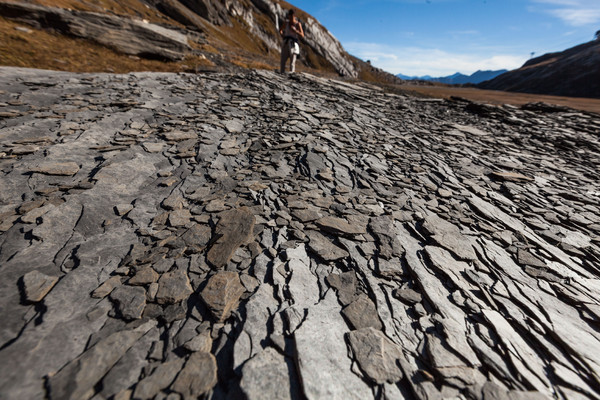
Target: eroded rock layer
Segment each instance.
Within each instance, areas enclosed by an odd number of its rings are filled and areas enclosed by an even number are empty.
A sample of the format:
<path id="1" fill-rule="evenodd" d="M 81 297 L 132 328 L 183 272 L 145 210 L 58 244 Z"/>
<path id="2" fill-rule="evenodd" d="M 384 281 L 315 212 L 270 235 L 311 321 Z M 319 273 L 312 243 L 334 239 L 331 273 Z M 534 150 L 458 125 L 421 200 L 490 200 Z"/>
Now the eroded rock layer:
<path id="1" fill-rule="evenodd" d="M 126 54 L 173 61 L 183 59 L 186 53 L 192 50 L 188 44 L 186 35 L 176 30 L 149 23 L 138 19 L 129 19 L 116 16 L 90 12 L 85 12 L 53 7 L 46 7 L 32 4 L 12 2 L 0 2 L 0 16 L 10 19 L 14 19 L 38 27 L 48 29 L 75 37 L 88 39 Z"/>
<path id="2" fill-rule="evenodd" d="M 0 70 L 0 314 L 0 398 L 28 399 L 305 398 L 313 399 L 560 398 L 600 398 L 600 306 L 599 117 L 557 109 L 535 111 L 455 101 L 424 100 L 384 92 L 374 87 L 326 80 L 303 74 L 288 76 L 259 70 L 237 75 L 195 75 L 147 73 L 86 75 L 5 68 Z"/>

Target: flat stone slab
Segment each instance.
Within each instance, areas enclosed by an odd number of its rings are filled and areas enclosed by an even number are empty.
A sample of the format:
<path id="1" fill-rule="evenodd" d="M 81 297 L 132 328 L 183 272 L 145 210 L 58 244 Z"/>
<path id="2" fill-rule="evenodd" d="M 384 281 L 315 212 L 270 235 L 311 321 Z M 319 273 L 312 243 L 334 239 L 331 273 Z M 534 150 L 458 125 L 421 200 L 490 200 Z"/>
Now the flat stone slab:
<path id="1" fill-rule="evenodd" d="M 71 176 L 75 175 L 79 170 L 80 168 L 78 164 L 73 162 L 44 162 L 30 168 L 29 171 L 32 172 L 48 175 Z"/>
<path id="2" fill-rule="evenodd" d="M 296 346 L 298 371 L 301 377 L 303 392 L 308 399 L 335 398 L 360 399 L 370 396 L 370 390 L 366 383 L 351 371 L 350 361 L 347 356 L 347 349 L 343 337 L 345 324 L 339 313 L 331 312 L 337 308 L 335 295 L 330 292 L 318 306 L 310 309 L 306 321 L 294 332 L 294 339 Z M 329 351 L 322 351 L 325 347 Z"/>
<path id="3" fill-rule="evenodd" d="M 178 375 L 171 388 L 176 392 L 179 393 L 186 399 L 198 398 L 213 388 L 217 382 L 217 365 L 215 357 L 211 353 L 198 352 L 191 355 L 182 370 Z"/>
<path id="4" fill-rule="evenodd" d="M 353 331 L 348 334 L 350 345 L 360 367 L 369 379 L 379 384 L 397 382 L 403 378 L 403 373 L 398 362 L 404 358 L 400 347 L 392 342 L 379 330 L 372 327 L 367 327 Z"/>
<path id="5" fill-rule="evenodd" d="M 492 172 L 490 175 L 492 178 L 504 181 L 515 182 L 529 182 L 535 180 L 532 178 L 524 175 L 520 173 L 514 172 Z"/>
<path id="6" fill-rule="evenodd" d="M 232 73 L 183 73 L 79 74 L 0 67 L 0 132 L 0 356 L 0 373 L 0 399 L 261 398 L 354 399 L 521 398 L 599 398 L 600 342 L 596 326 L 600 320 L 600 274 L 594 260 L 600 252 L 600 230 L 598 116 L 580 111 L 478 104 L 461 99 L 420 99 L 360 83 L 347 83 L 299 73 L 291 76 L 260 70 Z M 495 171 L 513 171 L 534 180 L 508 180 L 490 175 Z"/>
<path id="7" fill-rule="evenodd" d="M 134 343 L 151 328 L 157 324 L 153 321 L 149 321 L 135 329 L 118 332 L 111 335 L 88 350 L 79 357 L 68 364 L 51 378 L 48 383 L 51 399 L 88 399 L 94 396 L 94 387 L 101 379 L 117 362 Z"/>
<path id="8" fill-rule="evenodd" d="M 219 271 L 209 279 L 207 285 L 201 292 L 201 296 L 211 312 L 215 320 L 221 322 L 228 318 L 233 310 L 237 307 L 239 300 L 245 289 L 241 283 L 237 273 L 229 271 Z"/>
<path id="9" fill-rule="evenodd" d="M 287 359 L 273 348 L 269 347 L 248 361 L 244 366 L 242 370 L 242 379 L 240 383 L 243 392 L 249 400 L 260 399 L 265 397 L 280 399 L 292 399 L 294 395 L 299 395 L 299 389 L 298 381 L 289 379 L 289 369 L 293 368 L 292 359 Z"/>
<path id="10" fill-rule="evenodd" d="M 354 329 L 361 329 L 369 327 L 379 330 L 384 327 L 379 319 L 375 305 L 367 296 L 363 294 L 343 309 L 342 313 Z"/>
<path id="11" fill-rule="evenodd" d="M 255 222 L 255 217 L 247 207 L 229 211 L 222 214 L 213 236 L 214 243 L 207 254 L 207 260 L 214 268 L 222 268 L 227 264 L 235 252 L 242 244 L 246 243 L 251 239 Z"/>
<path id="12" fill-rule="evenodd" d="M 358 224 L 352 224 L 343 219 L 329 216 L 328 217 L 324 217 L 314 222 L 323 230 L 336 234 L 347 235 L 358 235 L 366 233 L 366 227 Z"/>
<path id="13" fill-rule="evenodd" d="M 193 292 L 187 273 L 181 269 L 176 269 L 176 270 L 163 274 L 158 282 L 158 290 L 156 294 L 156 301 L 160 304 L 173 304 L 188 298 Z"/>
<path id="14" fill-rule="evenodd" d="M 140 287 L 122 285 L 113 290 L 110 294 L 111 300 L 116 303 L 116 306 L 120 314 L 124 319 L 129 320 L 140 319 L 146 305 L 146 291 Z"/>
<path id="15" fill-rule="evenodd" d="M 346 251 L 335 245 L 326 237 L 318 232 L 314 231 L 307 231 L 306 234 L 310 240 L 308 244 L 309 248 L 321 258 L 327 261 L 332 261 L 340 259 L 348 256 L 348 253 Z"/>
<path id="16" fill-rule="evenodd" d="M 35 303 L 41 301 L 46 295 L 55 285 L 59 279 L 58 277 L 46 275 L 36 270 L 34 270 L 24 275 L 22 278 L 25 296 L 26 301 Z"/>

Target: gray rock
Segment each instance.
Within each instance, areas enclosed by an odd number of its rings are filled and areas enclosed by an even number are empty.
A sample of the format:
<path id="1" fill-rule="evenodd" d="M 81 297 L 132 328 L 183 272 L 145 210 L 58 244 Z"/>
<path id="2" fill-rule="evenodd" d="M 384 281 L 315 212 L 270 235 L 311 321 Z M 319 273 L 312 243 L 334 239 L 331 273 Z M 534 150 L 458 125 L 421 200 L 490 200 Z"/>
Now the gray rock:
<path id="1" fill-rule="evenodd" d="M 26 301 L 31 302 L 38 302 L 43 300 L 46 295 L 55 285 L 58 281 L 58 277 L 46 275 L 36 270 L 35 270 L 23 275 L 22 279 Z"/>
<path id="2" fill-rule="evenodd" d="M 193 292 L 187 273 L 182 269 L 176 269 L 161 276 L 158 282 L 158 290 L 155 297 L 157 302 L 160 304 L 170 304 L 177 303 L 189 297 Z"/>
<path id="3" fill-rule="evenodd" d="M 534 179 L 517 172 L 507 172 L 499 171 L 497 172 L 493 172 L 489 175 L 494 179 L 511 182 L 526 182 L 531 181 Z"/>
<path id="4" fill-rule="evenodd" d="M 273 323 L 273 317 L 278 311 L 281 306 L 274 293 L 273 287 L 267 284 L 261 284 L 248 300 L 244 303 L 245 315 L 245 319 L 243 325 L 243 329 L 233 347 L 233 364 L 235 368 L 242 364 L 262 350 L 262 346 L 256 344 L 268 342 L 270 332 L 269 327 Z M 278 331 L 283 332 L 283 327 L 279 327 Z"/>
<path id="5" fill-rule="evenodd" d="M 398 362 L 404 359 L 401 348 L 389 340 L 382 332 L 371 327 L 348 332 L 348 339 L 354 355 L 361 369 L 369 379 L 379 384 L 387 383 L 394 383 L 399 381 L 403 378 L 403 374 Z"/>
<path id="6" fill-rule="evenodd" d="M 367 233 L 366 226 L 362 226 L 356 223 L 352 224 L 345 220 L 337 217 L 327 216 L 315 221 L 316 225 L 322 229 L 326 231 L 334 234 L 345 235 L 358 235 Z"/>
<path id="7" fill-rule="evenodd" d="M 49 204 L 44 206 L 30 210 L 25 215 L 21 216 L 21 222 L 31 224 L 38 222 L 39 218 L 44 216 L 48 212 L 56 206 Z"/>
<path id="8" fill-rule="evenodd" d="M 178 227 L 187 226 L 190 222 L 192 215 L 188 209 L 181 209 L 175 210 L 170 212 L 168 218 L 169 225 L 174 227 Z"/>
<path id="9" fill-rule="evenodd" d="M 321 218 L 322 216 L 318 209 L 314 208 L 309 208 L 305 209 L 295 209 L 291 211 L 292 216 L 298 220 L 303 223 L 308 222 L 314 221 Z"/>
<path id="10" fill-rule="evenodd" d="M 145 288 L 122 285 L 113 290 L 110 294 L 110 298 L 115 304 L 120 315 L 126 320 L 141 319 L 146 303 L 146 293 Z"/>
<path id="11" fill-rule="evenodd" d="M 156 325 L 156 321 L 149 321 L 133 330 L 117 332 L 100 342 L 72 361 L 54 375 L 49 378 L 48 383 L 49 395 L 51 399 L 88 399 L 94 396 L 94 387 L 138 339 Z"/>
<path id="12" fill-rule="evenodd" d="M 308 309 L 319 301 L 320 293 L 317 278 L 310 269 L 310 259 L 305 249 L 305 245 L 300 245 L 296 249 L 286 249 L 286 257 L 288 261 L 287 266 L 291 275 L 288 281 L 288 288 L 289 294 L 295 306 L 300 309 Z"/>
<path id="13" fill-rule="evenodd" d="M 137 272 L 132 278 L 127 281 L 127 285 L 138 286 L 148 285 L 155 282 L 159 279 L 159 275 L 150 267 L 145 267 Z"/>
<path id="14" fill-rule="evenodd" d="M 144 150 L 150 153 L 157 153 L 162 151 L 164 147 L 164 143 L 159 143 L 145 142 L 141 144 L 143 145 Z"/>
<path id="15" fill-rule="evenodd" d="M 104 282 L 96 289 L 92 292 L 91 296 L 95 298 L 103 298 L 107 296 L 117 287 L 121 285 L 122 279 L 120 276 L 112 276 Z"/>
<path id="16" fill-rule="evenodd" d="M 368 296 L 361 294 L 351 303 L 342 310 L 342 313 L 349 322 L 352 328 L 357 330 L 369 327 L 371 327 L 377 330 L 381 330 L 383 326 L 380 320 L 374 303 L 370 300 Z"/>
<path id="17" fill-rule="evenodd" d="M 529 252 L 520 248 L 517 252 L 517 259 L 519 264 L 531 266 L 539 268 L 546 268 L 546 264 L 541 260 Z"/>
<path id="18" fill-rule="evenodd" d="M 380 216 L 371 219 L 368 226 L 377 239 L 378 245 L 378 256 L 386 260 L 390 260 L 394 257 L 402 257 L 405 251 L 402 245 L 395 234 L 395 228 L 393 219 L 388 216 Z"/>
<path id="19" fill-rule="evenodd" d="M 180 358 L 175 359 L 158 365 L 154 371 L 150 375 L 139 381 L 135 387 L 132 398 L 141 400 L 154 398 L 160 391 L 169 387 L 174 380 L 176 376 L 183 368 L 185 360 Z"/>
<path id="20" fill-rule="evenodd" d="M 420 303 L 422 300 L 422 295 L 419 293 L 411 289 L 395 289 L 393 293 L 394 296 L 408 304 L 413 304 Z"/>
<path id="21" fill-rule="evenodd" d="M 308 244 L 309 248 L 321 258 L 326 261 L 334 261 L 348 256 L 348 253 L 344 250 L 335 245 L 327 238 L 318 232 L 314 231 L 305 231 L 306 235 L 308 236 L 310 240 Z"/>
<path id="22" fill-rule="evenodd" d="M 225 129 L 230 133 L 239 133 L 243 131 L 244 126 L 242 122 L 238 120 L 229 120 L 224 123 Z"/>
<path id="23" fill-rule="evenodd" d="M 207 254 L 207 260 L 214 268 L 221 268 L 227 264 L 237 249 L 243 244 L 249 242 L 252 236 L 255 222 L 255 218 L 251 211 L 245 207 L 225 212 L 222 214 L 214 234 L 214 243 Z"/>
<path id="24" fill-rule="evenodd" d="M 338 274 L 330 274 L 326 280 L 329 285 L 337 290 L 338 300 L 344 305 L 348 305 L 356 298 L 357 282 L 356 275 L 354 271 L 348 271 Z"/>
<path id="25" fill-rule="evenodd" d="M 363 399 L 371 396 L 371 391 L 368 385 L 351 371 L 351 362 L 347 355 L 347 350 L 344 340 L 344 333 L 346 325 L 339 313 L 339 308 L 335 294 L 330 290 L 323 300 L 308 311 L 308 316 L 304 322 L 294 333 L 297 363 L 304 395 L 309 399 L 320 399 L 324 398 L 341 399 Z M 326 352 L 321 349 L 328 349 Z"/>
<path id="26" fill-rule="evenodd" d="M 184 241 L 188 247 L 193 248 L 199 251 L 205 248 L 209 241 L 211 237 L 211 230 L 209 226 L 199 224 L 195 224 L 189 229 L 181 236 Z"/>
<path id="27" fill-rule="evenodd" d="M 249 400 L 256 399 L 270 398 L 275 399 L 291 399 L 300 396 L 299 387 L 299 383 L 295 378 L 295 368 L 291 360 L 286 358 L 271 347 L 268 347 L 244 364 L 242 371 L 242 378 L 240 384 L 241 389 Z"/>
<path id="28" fill-rule="evenodd" d="M 245 290 L 241 282 L 237 273 L 228 271 L 219 271 L 209 279 L 207 284 L 201 293 L 201 297 L 211 312 L 216 321 L 222 322 L 228 318 L 233 310 L 237 308 L 239 300 Z"/>
<path id="29" fill-rule="evenodd" d="M 191 339 L 184 344 L 184 347 L 188 350 L 192 352 L 204 352 L 209 353 L 211 350 L 213 341 L 208 331 L 205 331 Z"/>
<path id="30" fill-rule="evenodd" d="M 477 257 L 470 241 L 461 234 L 458 227 L 442 219 L 435 215 L 429 215 L 425 220 L 422 227 L 426 231 L 427 231 L 438 244 L 455 254 L 459 258 L 465 260 L 475 260 Z"/>
<path id="31" fill-rule="evenodd" d="M 217 364 L 214 356 L 210 353 L 198 352 L 192 354 L 187 361 L 184 367 L 178 375 L 171 387 L 172 390 L 182 395 L 184 399 L 196 399 L 210 390 L 217 384 Z"/>
<path id="32" fill-rule="evenodd" d="M 130 212 L 133 208 L 134 208 L 132 204 L 126 203 L 122 204 L 119 204 L 115 206 L 115 210 L 117 215 L 119 216 L 123 216 Z"/>
<path id="33" fill-rule="evenodd" d="M 528 383 L 537 390 L 546 395 L 550 395 L 551 391 L 545 374 L 542 373 L 543 364 L 540 360 L 533 357 L 528 346 L 524 343 L 522 338 L 516 333 L 508 323 L 497 311 L 485 310 L 483 312 L 486 319 L 491 323 L 501 339 L 503 343 L 510 344 L 513 350 L 508 354 L 511 360 L 519 372 Z"/>
<path id="34" fill-rule="evenodd" d="M 136 342 L 104 377 L 101 384 L 102 386 L 101 395 L 107 398 L 118 394 L 137 383 L 144 367 L 148 366 L 148 361 L 146 357 L 151 347 L 153 342 L 159 338 L 159 329 L 155 327 L 149 331 Z"/>
<path id="35" fill-rule="evenodd" d="M 379 275 L 387 279 L 401 279 L 406 273 L 405 269 L 400 258 L 391 258 L 389 261 L 384 258 L 378 258 L 376 265 L 376 270 Z"/>
<path id="36" fill-rule="evenodd" d="M 34 172 L 47 175 L 51 175 L 70 176 L 74 175 L 78 172 L 80 168 L 78 164 L 74 162 L 44 162 L 39 164 L 38 164 L 29 169 L 30 172 Z"/>

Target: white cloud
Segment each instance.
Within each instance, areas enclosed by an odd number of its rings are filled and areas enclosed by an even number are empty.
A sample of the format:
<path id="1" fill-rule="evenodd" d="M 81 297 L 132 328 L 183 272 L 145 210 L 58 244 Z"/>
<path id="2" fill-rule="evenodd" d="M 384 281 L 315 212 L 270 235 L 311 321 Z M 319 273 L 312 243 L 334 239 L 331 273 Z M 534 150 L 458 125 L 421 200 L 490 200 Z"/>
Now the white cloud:
<path id="1" fill-rule="evenodd" d="M 353 42 L 344 44 L 345 49 L 350 53 L 364 60 L 370 60 L 373 65 L 386 71 L 395 74 L 401 73 L 406 75 L 415 76 L 429 75 L 434 76 L 444 76 L 459 72 L 466 74 L 470 74 L 478 70 L 514 69 L 520 67 L 527 59 L 529 55 L 498 54 L 490 57 L 488 53 L 482 54 L 452 53 L 438 49 L 429 49 L 410 47 L 395 47 L 374 43 Z"/>
<path id="2" fill-rule="evenodd" d="M 551 5 L 551 8 L 545 9 L 544 11 L 562 20 L 566 23 L 573 26 L 582 26 L 600 23 L 600 0 L 534 0 L 534 2 L 544 4 Z"/>

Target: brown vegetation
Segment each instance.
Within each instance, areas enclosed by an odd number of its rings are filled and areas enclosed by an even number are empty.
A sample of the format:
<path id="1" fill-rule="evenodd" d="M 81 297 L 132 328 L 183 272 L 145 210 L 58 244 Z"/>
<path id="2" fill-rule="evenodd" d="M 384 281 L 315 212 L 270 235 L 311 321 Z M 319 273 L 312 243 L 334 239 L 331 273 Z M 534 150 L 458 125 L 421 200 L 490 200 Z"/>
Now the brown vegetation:
<path id="1" fill-rule="evenodd" d="M 166 22 L 170 24 L 176 24 L 170 19 L 154 9 L 146 7 L 143 2 L 136 0 L 97 0 L 93 1 L 69 0 L 30 0 L 26 2 L 46 6 L 64 8 L 85 11 L 97 12 L 125 16 L 136 17 L 142 19 L 146 19 L 151 22 Z"/>
<path id="2" fill-rule="evenodd" d="M 143 59 L 122 54 L 87 40 L 72 38 L 46 31 L 24 26 L 15 22 L 0 18 L 0 35 L 3 39 L 0 43 L 0 65 L 70 71 L 75 72 L 104 72 L 125 73 L 135 71 L 154 71 L 169 72 L 192 71 L 201 66 L 213 65 L 210 61 L 199 56 L 189 56 L 181 62 L 166 62 Z M 17 27 L 26 28 L 18 31 Z"/>

